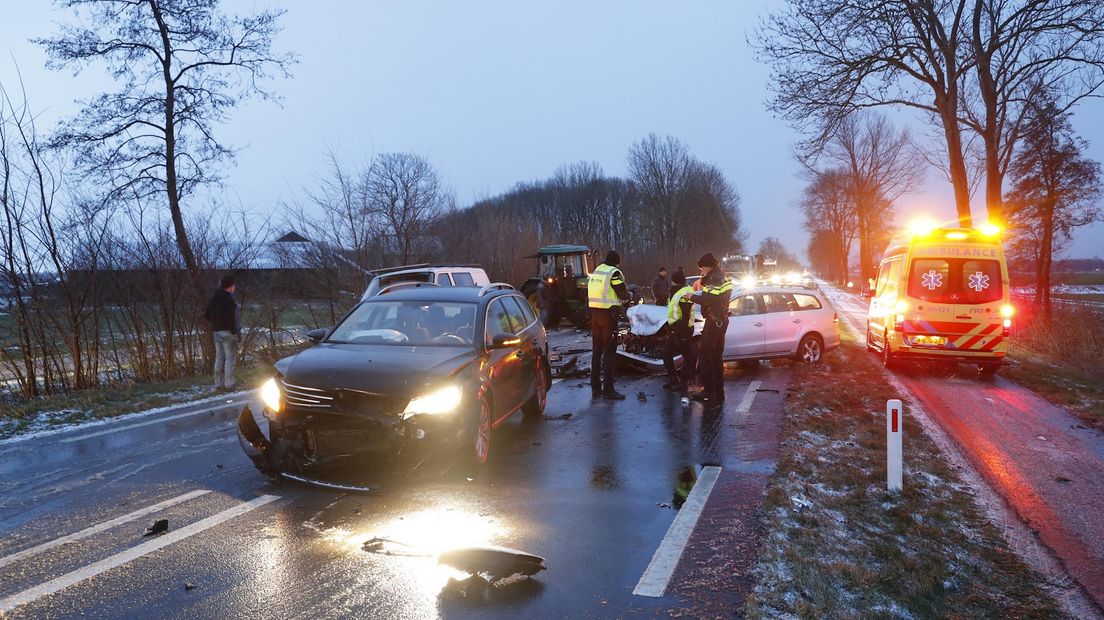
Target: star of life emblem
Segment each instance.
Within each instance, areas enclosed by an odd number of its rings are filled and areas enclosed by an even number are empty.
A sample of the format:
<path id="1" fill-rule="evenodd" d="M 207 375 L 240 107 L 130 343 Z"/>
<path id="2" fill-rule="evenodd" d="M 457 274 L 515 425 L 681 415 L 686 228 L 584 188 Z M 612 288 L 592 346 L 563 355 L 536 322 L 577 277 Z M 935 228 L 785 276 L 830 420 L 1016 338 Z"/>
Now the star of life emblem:
<path id="1" fill-rule="evenodd" d="M 930 270 L 922 275 L 922 286 L 932 291 L 942 286 L 943 275 L 935 270 Z"/>
<path id="2" fill-rule="evenodd" d="M 979 293 L 988 288 L 989 288 L 989 284 L 990 276 L 979 271 L 969 275 L 968 284 L 969 287 Z"/>

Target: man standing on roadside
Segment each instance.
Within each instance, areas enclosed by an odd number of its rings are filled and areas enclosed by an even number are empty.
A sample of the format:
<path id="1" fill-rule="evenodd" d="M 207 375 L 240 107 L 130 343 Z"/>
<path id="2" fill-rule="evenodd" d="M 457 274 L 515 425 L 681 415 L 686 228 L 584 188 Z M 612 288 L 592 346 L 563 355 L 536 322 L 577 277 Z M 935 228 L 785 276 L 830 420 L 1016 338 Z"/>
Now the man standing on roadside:
<path id="1" fill-rule="evenodd" d="M 699 372 L 704 386 L 702 391 L 694 395 L 694 399 L 710 404 L 719 404 L 725 400 L 723 381 L 723 364 L 722 360 L 725 336 L 729 322 L 728 311 L 733 285 L 731 281 L 720 267 L 718 261 L 710 252 L 700 258 L 698 262 L 702 275 L 701 281 L 702 291 L 692 296 L 694 302 L 700 304 L 705 322 L 699 346 Z"/>
<path id="2" fill-rule="evenodd" d="M 222 278 L 219 288 L 210 299 L 204 315 L 211 325 L 215 344 L 214 386 L 216 391 L 222 392 L 231 390 L 234 386 L 234 375 L 237 351 L 240 338 L 240 306 L 235 299 L 236 283 L 234 276 L 228 275 Z"/>
<path id="3" fill-rule="evenodd" d="M 660 266 L 657 277 L 653 280 L 652 285 L 653 294 L 655 298 L 656 305 L 667 306 L 669 291 L 669 287 L 667 279 L 667 268 Z"/>
<path id="4" fill-rule="evenodd" d="M 622 400 L 626 397 L 614 389 L 614 366 L 616 362 L 616 337 L 618 316 L 623 303 L 629 300 L 629 296 L 623 274 L 619 269 L 620 255 L 616 250 L 609 250 L 605 259 L 591 274 L 588 281 L 588 301 L 591 317 L 592 345 L 591 377 L 592 397 L 610 400 Z"/>

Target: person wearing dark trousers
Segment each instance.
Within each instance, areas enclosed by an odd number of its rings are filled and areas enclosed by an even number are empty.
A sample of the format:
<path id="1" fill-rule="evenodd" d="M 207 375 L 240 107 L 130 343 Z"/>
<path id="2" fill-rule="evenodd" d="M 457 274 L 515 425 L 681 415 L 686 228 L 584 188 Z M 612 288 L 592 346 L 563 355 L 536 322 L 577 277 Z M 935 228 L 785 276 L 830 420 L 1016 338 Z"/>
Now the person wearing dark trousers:
<path id="1" fill-rule="evenodd" d="M 692 344 L 693 330 L 693 302 L 690 298 L 693 292 L 692 287 L 686 285 L 686 277 L 680 268 L 671 275 L 671 284 L 677 289 L 668 302 L 667 314 L 668 334 L 664 351 L 664 365 L 667 375 L 666 389 L 677 390 L 685 394 L 695 367 Z M 676 370 L 673 359 L 680 354 L 683 362 L 681 370 Z"/>
<path id="2" fill-rule="evenodd" d="M 235 299 L 236 283 L 234 276 L 228 275 L 222 278 L 219 288 L 209 300 L 204 316 L 211 325 L 215 346 L 214 385 L 216 392 L 228 391 L 234 387 L 235 381 L 234 374 L 238 347 L 240 340 L 240 306 Z"/>
<path id="3" fill-rule="evenodd" d="M 623 274 L 619 269 L 620 255 L 616 250 L 610 250 L 603 261 L 588 278 L 588 303 L 591 315 L 592 347 L 591 376 L 592 397 L 610 400 L 622 400 L 626 397 L 614 390 L 614 367 L 616 363 L 616 338 L 618 317 L 624 302 L 628 301 L 629 297 Z"/>
<path id="4" fill-rule="evenodd" d="M 699 348 L 698 367 L 704 389 L 693 396 L 695 400 L 717 405 L 725 399 L 723 380 L 724 369 L 722 360 L 725 336 L 729 324 L 728 311 L 733 285 L 731 281 L 721 268 L 718 261 L 710 252 L 700 258 L 698 262 L 702 275 L 700 293 L 692 296 L 693 301 L 701 305 L 702 314 L 705 322 Z"/>
<path id="5" fill-rule="evenodd" d="M 661 266 L 658 271 L 658 275 L 653 279 L 652 286 L 653 293 L 656 305 L 667 305 L 670 288 L 667 279 L 667 272 L 666 268 Z"/>

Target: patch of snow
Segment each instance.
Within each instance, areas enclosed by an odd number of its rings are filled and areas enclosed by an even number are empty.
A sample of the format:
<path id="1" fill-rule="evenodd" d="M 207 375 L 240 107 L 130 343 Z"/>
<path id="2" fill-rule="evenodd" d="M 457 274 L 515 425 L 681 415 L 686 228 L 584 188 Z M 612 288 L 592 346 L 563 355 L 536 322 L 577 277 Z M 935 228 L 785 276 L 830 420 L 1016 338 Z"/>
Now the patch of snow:
<path id="1" fill-rule="evenodd" d="M 68 432 L 130 421 L 173 411 L 178 409 L 246 396 L 255 391 L 251 390 L 216 395 L 205 398 L 172 404 L 113 417 L 82 420 L 70 423 L 52 424 L 51 421 L 59 417 L 83 414 L 88 412 L 78 409 L 67 409 L 43 412 L 36 415 L 31 422 L 14 436 L 0 439 L 0 445 L 7 445 Z M 8 426 L 0 427 L 0 435 L 6 430 L 19 425 L 13 419 Z M 190 392 L 184 392 L 185 396 Z"/>

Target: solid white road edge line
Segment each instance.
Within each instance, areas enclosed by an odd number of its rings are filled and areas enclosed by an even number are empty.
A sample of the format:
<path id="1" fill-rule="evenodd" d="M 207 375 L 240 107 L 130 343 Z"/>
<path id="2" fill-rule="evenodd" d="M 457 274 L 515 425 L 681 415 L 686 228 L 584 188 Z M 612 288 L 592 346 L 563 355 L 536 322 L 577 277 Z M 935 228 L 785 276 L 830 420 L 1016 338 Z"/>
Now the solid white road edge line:
<path id="1" fill-rule="evenodd" d="M 659 597 L 663 595 L 700 516 L 717 479 L 721 471 L 720 467 L 706 466 L 664 537 L 647 568 L 633 591 L 635 596 Z"/>
<path id="2" fill-rule="evenodd" d="M 144 516 L 201 496 L 211 492 L 208 490 L 196 490 L 152 505 L 78 531 L 7 556 L 0 558 L 0 567 L 46 551 L 55 547 L 88 537 L 121 524 L 135 520 Z"/>
<path id="3" fill-rule="evenodd" d="M 749 411 L 758 390 L 761 385 L 761 381 L 751 381 L 741 401 L 736 409 L 736 413 L 746 413 Z"/>
<path id="4" fill-rule="evenodd" d="M 55 593 L 179 541 L 227 521 L 278 499 L 280 496 L 264 495 L 247 502 L 242 503 L 204 519 L 168 533 L 109 557 L 8 597 L 0 601 L 0 614 L 9 612 L 20 606 L 34 601 L 42 597 Z"/>
<path id="5" fill-rule="evenodd" d="M 71 443 L 99 436 L 122 432 L 141 427 L 157 424 L 201 414 L 208 413 L 240 404 L 245 401 L 236 401 L 232 402 L 225 402 L 218 405 L 184 413 L 177 414 L 137 423 L 89 433 L 77 436 L 64 438 L 58 441 L 62 443 Z"/>

